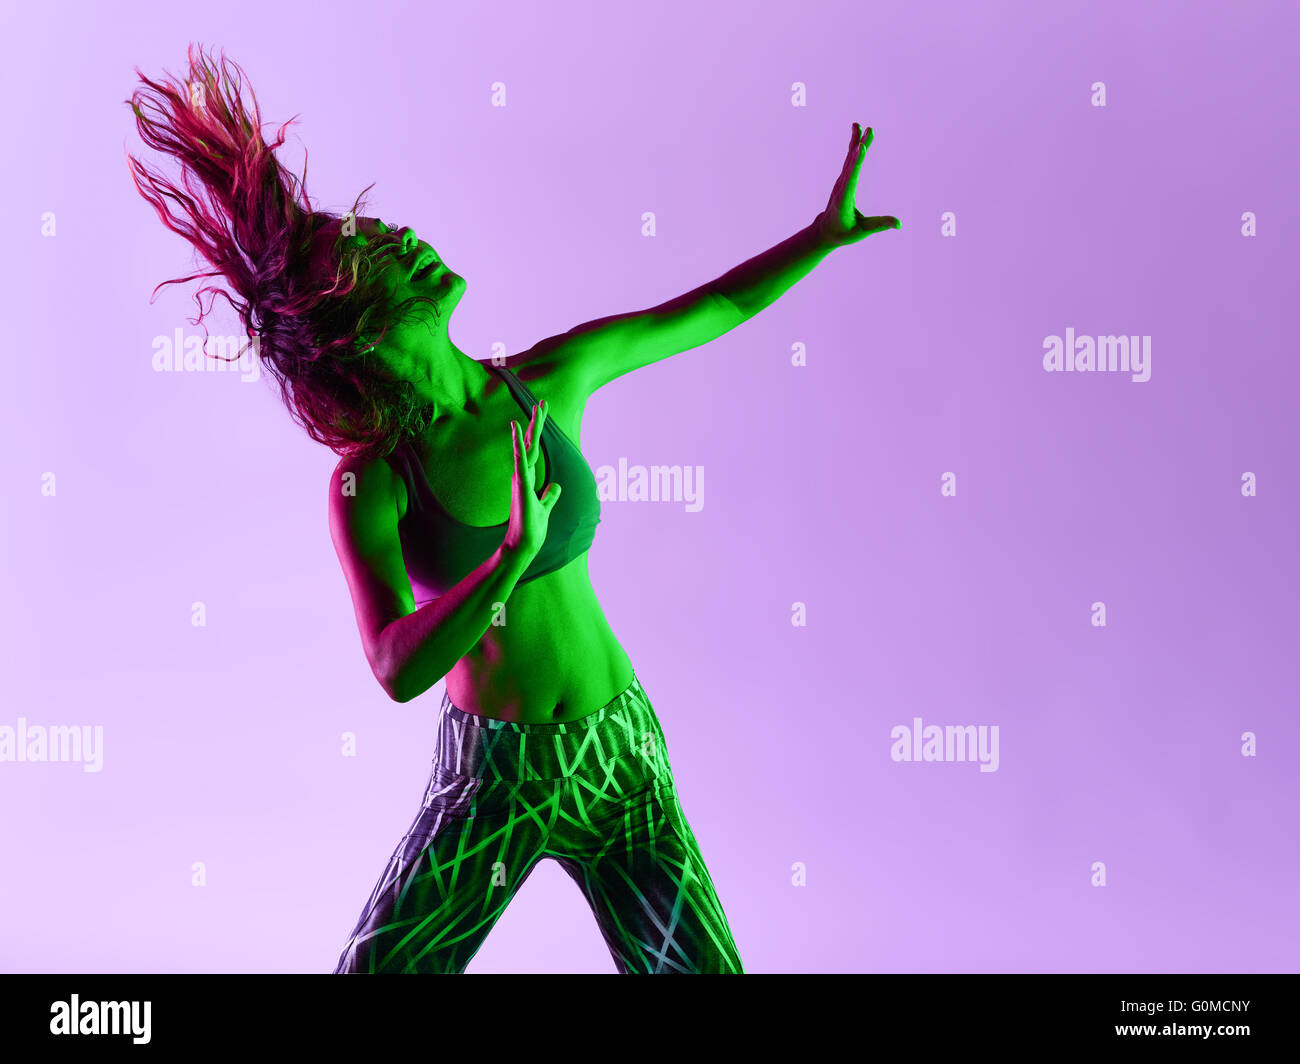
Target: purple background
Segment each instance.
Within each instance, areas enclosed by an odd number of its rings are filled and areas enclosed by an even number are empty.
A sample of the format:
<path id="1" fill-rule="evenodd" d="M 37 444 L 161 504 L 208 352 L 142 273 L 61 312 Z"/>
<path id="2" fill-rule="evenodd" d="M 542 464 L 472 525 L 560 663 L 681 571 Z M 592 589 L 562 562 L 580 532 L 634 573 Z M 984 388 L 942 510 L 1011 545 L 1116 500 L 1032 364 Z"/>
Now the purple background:
<path id="1" fill-rule="evenodd" d="M 390 703 L 368 672 L 326 523 L 326 482 L 336 457 L 295 429 L 264 378 L 152 371 L 152 338 L 190 327 L 192 285 L 148 294 L 191 260 L 130 185 L 123 149 L 140 150 L 128 107 L 133 69 L 180 71 L 190 39 L 222 46 L 249 71 L 269 122 L 301 115 L 285 161 L 311 150 L 309 189 L 320 207 L 342 210 L 373 180 L 373 213 L 415 227 L 469 283 L 451 335 L 472 356 L 517 351 L 587 319 L 649 307 L 709 280 L 805 226 L 825 204 L 856 118 L 875 127 L 857 205 L 905 225 L 834 254 L 776 304 L 720 340 L 621 378 L 591 399 L 580 441 L 592 465 L 680 463 L 705 467 L 705 507 L 609 501 L 589 565 L 596 589 L 663 722 L 682 797 L 750 971 L 1272 971 L 1296 969 L 1296 353 L 1292 321 L 1298 239 L 1294 5 L 1078 3 L 638 4 L 184 5 L 32 5 L 6 15 L 5 309 L 3 650 L 5 723 L 103 725 L 104 771 L 67 764 L 0 764 L 0 969 L 7 971 L 328 971 L 423 792 L 441 684 L 411 704 Z M 614 967 L 581 894 L 557 865 L 541 865 L 488 938 L 469 971 L 605 972 Z M 1152 379 L 1043 372 L 1042 340 L 1065 331 L 1152 335 Z M 1000 768 L 892 762 L 889 730 L 912 721 L 1000 726 Z M 957 498 L 939 496 L 945 470 L 959 475 Z M 656 212 L 658 236 L 640 236 L 641 212 Z M 1241 236 L 1241 212 L 1257 212 L 1258 236 Z M 939 235 L 943 211 L 957 212 L 957 237 Z M 191 627 L 191 602 L 207 603 L 207 627 Z M 1259 497 L 1241 496 L 1242 472 L 1258 475 Z M 807 603 L 808 627 L 790 625 L 791 603 Z M 57 237 L 39 235 L 43 211 L 57 213 Z M 193 861 L 206 862 L 208 886 L 189 885 Z M 807 83 L 807 108 L 791 106 L 792 82 Z M 507 84 L 507 107 L 489 106 L 494 81 Z M 1092 862 L 1106 862 L 1108 886 L 1090 885 Z M 1244 731 L 1258 734 L 1258 757 L 1241 756 Z"/>

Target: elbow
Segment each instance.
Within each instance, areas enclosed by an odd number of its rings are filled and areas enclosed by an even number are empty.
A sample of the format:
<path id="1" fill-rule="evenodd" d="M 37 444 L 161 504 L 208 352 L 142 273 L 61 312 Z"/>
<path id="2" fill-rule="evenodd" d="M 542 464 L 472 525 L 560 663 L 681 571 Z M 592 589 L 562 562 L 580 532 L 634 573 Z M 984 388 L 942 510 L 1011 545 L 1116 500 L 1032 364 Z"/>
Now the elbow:
<path id="1" fill-rule="evenodd" d="M 398 703 L 407 703 L 425 693 L 431 686 L 430 682 L 417 676 L 413 676 L 411 667 L 388 672 L 380 681 L 386 693 L 391 700 Z"/>
<path id="2" fill-rule="evenodd" d="M 392 701 L 402 703 L 409 701 L 413 696 L 404 680 L 401 666 L 386 649 L 379 647 L 368 657 L 372 673 L 383 690 Z"/>
<path id="3" fill-rule="evenodd" d="M 380 678 L 380 683 L 390 700 L 399 703 L 404 703 L 410 701 L 411 696 L 406 690 L 401 687 L 396 677 L 390 677 L 388 678 Z"/>
<path id="4" fill-rule="evenodd" d="M 399 703 L 409 702 L 415 695 L 399 669 L 374 669 L 376 678 L 387 695 L 393 701 Z"/>
<path id="5" fill-rule="evenodd" d="M 415 668 L 409 662 L 376 671 L 376 676 L 388 697 L 394 702 L 405 703 L 412 701 L 427 690 L 430 684 L 419 676 Z"/>
<path id="6" fill-rule="evenodd" d="M 411 652 L 402 653 L 392 641 L 381 638 L 375 642 L 369 659 L 372 671 L 377 681 L 391 700 L 398 703 L 405 703 L 413 700 L 429 689 L 436 680 L 429 679 L 429 660 Z"/>

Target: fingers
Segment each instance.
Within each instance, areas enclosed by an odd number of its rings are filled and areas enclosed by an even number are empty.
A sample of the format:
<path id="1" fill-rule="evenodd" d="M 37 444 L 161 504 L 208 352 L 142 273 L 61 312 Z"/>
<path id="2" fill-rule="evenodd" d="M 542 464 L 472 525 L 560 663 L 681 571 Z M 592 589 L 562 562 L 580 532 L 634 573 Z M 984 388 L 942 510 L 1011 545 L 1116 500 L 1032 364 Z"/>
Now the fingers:
<path id="1" fill-rule="evenodd" d="M 856 152 L 850 152 L 851 162 L 847 166 L 848 175 L 845 190 L 845 199 L 850 204 L 854 204 L 856 200 L 857 186 L 862 163 L 865 157 L 866 152 L 873 138 L 873 131 L 869 126 L 858 140 Z M 858 123 L 854 123 L 855 130 L 860 130 Z"/>
<path id="2" fill-rule="evenodd" d="M 846 202 L 851 205 L 855 203 L 859 172 L 867 150 L 873 138 L 873 131 L 871 127 L 864 127 L 856 121 L 852 124 L 850 143 L 843 166 L 831 194 L 827 209 L 836 210 L 839 204 Z"/>
<path id="3" fill-rule="evenodd" d="M 512 421 L 512 438 L 514 450 L 515 469 L 522 487 L 528 491 L 534 491 L 535 477 L 536 455 L 539 449 L 534 446 L 530 447 L 525 437 L 525 427 L 517 421 Z"/>
<path id="4" fill-rule="evenodd" d="M 842 187 L 847 180 L 853 166 L 854 156 L 859 134 L 859 124 L 854 122 L 851 130 L 850 141 L 842 167 L 834 185 L 828 205 L 829 208 L 834 209 L 834 205 L 838 202 Z"/>
<path id="5" fill-rule="evenodd" d="M 520 458 L 525 449 L 517 420 L 512 420 L 510 423 L 512 440 L 514 471 L 521 480 L 526 482 L 527 470 L 527 463 L 521 463 Z"/>
<path id="6" fill-rule="evenodd" d="M 532 490 L 535 480 L 536 465 L 542 452 L 540 442 L 547 415 L 547 404 L 543 401 L 532 407 L 530 419 L 525 429 L 517 420 L 510 421 L 512 441 L 514 468 L 523 485 Z"/>
<path id="7" fill-rule="evenodd" d="M 545 400 L 532 407 L 526 440 L 528 458 L 530 467 L 535 467 L 541 452 L 539 443 L 547 415 Z"/>
<path id="8" fill-rule="evenodd" d="M 844 201 L 852 211 L 856 213 L 856 201 L 858 178 L 860 171 L 859 166 L 855 165 L 851 172 L 848 175 L 844 189 Z"/>

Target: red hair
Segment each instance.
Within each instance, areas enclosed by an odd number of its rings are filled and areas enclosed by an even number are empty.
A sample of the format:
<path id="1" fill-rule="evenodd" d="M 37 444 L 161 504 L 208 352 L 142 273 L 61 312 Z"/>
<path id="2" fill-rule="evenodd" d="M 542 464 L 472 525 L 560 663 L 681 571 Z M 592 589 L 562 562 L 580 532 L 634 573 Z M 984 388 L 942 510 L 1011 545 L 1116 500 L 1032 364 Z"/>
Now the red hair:
<path id="1" fill-rule="evenodd" d="M 365 250 L 344 243 L 340 216 L 314 210 L 306 192 L 306 161 L 301 180 L 275 157 L 294 118 L 280 125 L 269 144 L 263 137 L 260 107 L 242 68 L 223 54 L 215 58 L 193 43 L 188 50 L 189 77 L 152 80 L 135 68 L 142 84 L 129 99 L 144 144 L 180 163 L 179 184 L 127 153 L 134 184 L 169 229 L 185 238 L 208 262 L 210 269 L 160 282 L 150 300 L 166 285 L 216 277 L 225 285 L 206 284 L 195 293 L 200 325 L 219 295 L 236 311 L 295 421 L 313 438 L 340 454 L 386 455 L 400 438 L 424 428 L 431 413 L 408 384 L 388 376 L 372 351 L 410 302 L 434 302 L 421 296 L 391 307 L 376 279 L 385 262 L 400 250 L 396 237 L 378 237 Z M 320 248 L 337 227 L 331 246 L 333 273 L 320 267 Z M 356 219 L 368 186 L 355 201 L 351 214 Z"/>

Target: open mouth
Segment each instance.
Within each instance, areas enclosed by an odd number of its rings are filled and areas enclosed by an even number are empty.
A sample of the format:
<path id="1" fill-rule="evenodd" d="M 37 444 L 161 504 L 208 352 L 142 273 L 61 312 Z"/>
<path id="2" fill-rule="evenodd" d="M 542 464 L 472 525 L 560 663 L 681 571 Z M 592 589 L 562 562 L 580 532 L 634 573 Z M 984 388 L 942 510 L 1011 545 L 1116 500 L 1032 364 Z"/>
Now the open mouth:
<path id="1" fill-rule="evenodd" d="M 427 253 L 419 257 L 416 268 L 410 276 L 410 280 L 414 280 L 427 278 L 439 265 L 437 258 Z"/>

